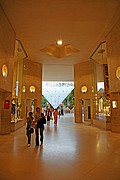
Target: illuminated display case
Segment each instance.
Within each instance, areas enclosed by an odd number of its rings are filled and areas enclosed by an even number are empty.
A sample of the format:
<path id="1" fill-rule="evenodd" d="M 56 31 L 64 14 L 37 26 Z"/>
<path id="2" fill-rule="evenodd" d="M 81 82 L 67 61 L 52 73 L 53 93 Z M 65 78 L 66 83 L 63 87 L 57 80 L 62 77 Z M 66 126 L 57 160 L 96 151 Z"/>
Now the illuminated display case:
<path id="1" fill-rule="evenodd" d="M 23 119 L 24 103 L 25 89 L 25 87 L 23 91 L 24 83 L 25 85 L 24 78 L 24 61 L 26 57 L 26 54 L 20 42 L 21 41 L 16 40 L 15 49 L 15 55 L 14 66 L 13 79 L 12 96 L 12 101 L 11 116 L 11 120 L 12 122 L 16 122 L 22 119 Z"/>
<path id="2" fill-rule="evenodd" d="M 106 44 L 102 42 L 96 50 L 91 57 L 92 71 L 92 76 L 93 86 L 92 90 L 93 96 L 93 118 L 95 119 L 102 120 L 106 120 L 106 117 L 109 116 L 110 116 L 110 103 L 109 86 L 109 81 L 108 66 L 107 61 L 106 48 Z"/>

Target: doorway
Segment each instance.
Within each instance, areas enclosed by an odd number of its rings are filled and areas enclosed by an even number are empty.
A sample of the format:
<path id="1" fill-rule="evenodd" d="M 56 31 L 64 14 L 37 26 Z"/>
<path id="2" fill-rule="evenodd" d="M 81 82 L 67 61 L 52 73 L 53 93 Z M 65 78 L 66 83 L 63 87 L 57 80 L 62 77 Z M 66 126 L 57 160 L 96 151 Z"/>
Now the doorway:
<path id="1" fill-rule="evenodd" d="M 34 114 L 35 113 L 35 109 L 34 104 L 35 104 L 34 99 L 27 99 L 26 102 L 26 118 L 28 116 L 29 112 L 32 112 Z"/>
<path id="2" fill-rule="evenodd" d="M 90 99 L 83 99 L 82 102 L 82 122 L 89 121 L 90 121 L 91 117 L 91 112 L 90 103 Z"/>

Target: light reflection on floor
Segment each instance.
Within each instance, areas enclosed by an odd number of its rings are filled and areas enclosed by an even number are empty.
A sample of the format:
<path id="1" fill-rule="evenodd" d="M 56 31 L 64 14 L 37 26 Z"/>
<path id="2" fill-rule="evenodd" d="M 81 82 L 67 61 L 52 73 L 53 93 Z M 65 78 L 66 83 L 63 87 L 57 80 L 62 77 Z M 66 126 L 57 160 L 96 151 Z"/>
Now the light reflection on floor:
<path id="1" fill-rule="evenodd" d="M 35 134 L 32 135 L 32 142 L 30 147 L 27 147 L 27 140 L 25 132 L 25 127 L 23 127 L 9 135 L 0 135 L 0 180 L 11 180 L 13 179 L 18 180 L 23 178 L 25 179 L 36 180 L 40 179 L 47 180 L 97 180 L 120 180 L 120 134 L 102 130 L 95 127 L 89 126 L 85 124 L 78 123 L 74 123 L 74 117 L 72 113 L 66 114 L 59 119 L 58 120 L 58 125 L 54 127 L 53 121 L 51 121 L 50 126 L 45 125 L 44 138 L 44 142 L 43 146 L 35 147 Z"/>

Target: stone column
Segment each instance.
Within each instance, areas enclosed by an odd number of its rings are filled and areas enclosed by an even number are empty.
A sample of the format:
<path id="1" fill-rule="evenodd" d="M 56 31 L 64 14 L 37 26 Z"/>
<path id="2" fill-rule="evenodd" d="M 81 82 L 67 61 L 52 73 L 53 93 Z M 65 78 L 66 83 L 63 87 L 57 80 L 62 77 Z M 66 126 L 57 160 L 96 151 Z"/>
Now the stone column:
<path id="1" fill-rule="evenodd" d="M 120 81 L 116 76 L 116 70 L 120 65 L 120 19 L 118 15 L 117 18 L 119 18 L 113 27 L 109 34 L 108 34 L 106 43 L 107 45 L 107 50 L 109 73 L 109 82 L 110 86 L 109 91 L 110 89 L 111 108 L 111 130 L 116 132 L 120 132 Z M 112 103 L 115 101 L 116 101 L 117 106 L 115 107 L 114 108 Z"/>
<path id="2" fill-rule="evenodd" d="M 75 122 L 80 122 L 81 124 L 82 120 L 82 100 L 87 99 L 91 100 L 90 101 L 90 106 L 92 106 L 92 84 L 91 63 L 90 61 L 87 61 L 82 63 L 76 64 L 74 66 L 74 89 L 75 105 L 74 111 L 75 115 Z M 84 94 L 81 90 L 82 86 L 86 86 L 87 88 L 86 94 L 85 92 Z M 91 110 L 93 109 L 91 108 L 90 108 Z"/>
<path id="3" fill-rule="evenodd" d="M 15 33 L 1 7 L 0 5 L 0 43 L 0 81 L 0 134 L 5 134 L 10 133 L 11 129 L 11 108 L 11 101 L 12 87 L 13 69 L 14 62 L 13 58 L 14 54 L 15 36 Z M 6 76 L 5 77 L 3 71 L 2 73 L 2 68 L 4 64 L 7 68 L 7 70 L 5 70 L 6 74 Z M 6 99 L 6 103 L 10 103 L 9 107 L 5 107 L 4 105 Z"/>
<path id="4" fill-rule="evenodd" d="M 115 93 L 111 93 L 111 130 L 115 132 L 120 132 L 120 92 L 118 93 L 119 92 Z M 116 106 L 114 104 L 115 102 Z"/>
<path id="5" fill-rule="evenodd" d="M 26 60 L 25 62 L 25 66 L 26 70 L 25 77 L 24 76 L 25 80 L 26 91 L 25 93 L 26 107 L 27 105 L 27 99 L 29 100 L 33 100 L 34 102 L 34 112 L 35 114 L 35 110 L 37 106 L 39 106 L 41 111 L 42 111 L 42 64 L 36 63 L 29 60 Z M 30 86 L 34 86 L 35 88 L 35 92 L 30 92 Z"/>

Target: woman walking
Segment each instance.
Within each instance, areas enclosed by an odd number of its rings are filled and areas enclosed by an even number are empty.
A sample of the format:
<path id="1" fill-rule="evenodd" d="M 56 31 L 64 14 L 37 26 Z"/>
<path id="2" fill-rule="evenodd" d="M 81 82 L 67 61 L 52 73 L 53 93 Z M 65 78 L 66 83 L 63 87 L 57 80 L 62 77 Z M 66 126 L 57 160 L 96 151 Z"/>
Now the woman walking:
<path id="1" fill-rule="evenodd" d="M 34 130 L 32 126 L 33 126 L 33 121 L 32 112 L 29 112 L 29 116 L 26 118 L 27 122 L 26 132 L 27 130 L 26 134 L 28 138 L 28 146 L 30 146 L 31 142 L 31 134 L 32 134 Z"/>
<path id="2" fill-rule="evenodd" d="M 53 113 L 54 119 L 54 124 L 58 125 L 57 124 L 58 114 L 58 110 L 56 108 Z"/>

